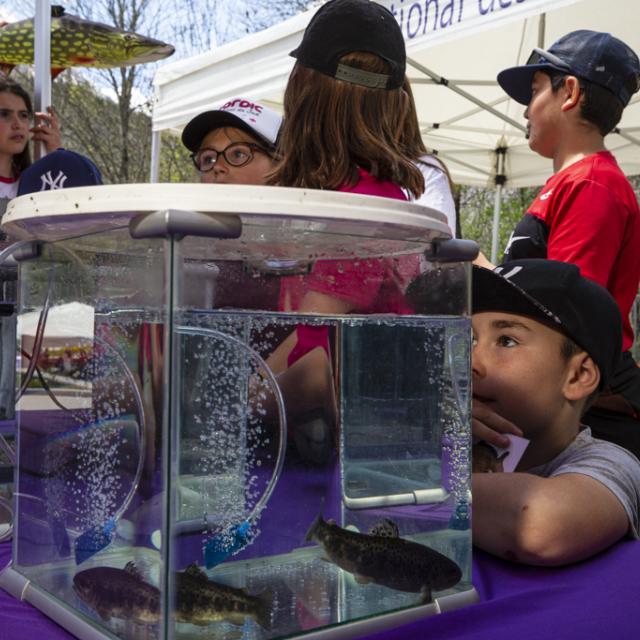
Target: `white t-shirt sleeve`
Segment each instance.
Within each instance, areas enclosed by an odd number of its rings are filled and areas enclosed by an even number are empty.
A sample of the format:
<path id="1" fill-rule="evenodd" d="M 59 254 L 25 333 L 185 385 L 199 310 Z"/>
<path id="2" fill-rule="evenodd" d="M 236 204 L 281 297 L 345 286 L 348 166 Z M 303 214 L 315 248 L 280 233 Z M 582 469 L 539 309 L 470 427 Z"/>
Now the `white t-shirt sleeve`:
<path id="1" fill-rule="evenodd" d="M 415 200 L 411 198 L 415 203 L 435 209 L 445 214 L 449 226 L 453 237 L 456 237 L 456 214 L 455 205 L 448 178 L 446 172 L 435 166 L 433 160 L 429 159 L 426 161 L 422 161 L 415 163 L 422 173 L 424 177 L 425 187 L 425 191 L 419 199 Z"/>

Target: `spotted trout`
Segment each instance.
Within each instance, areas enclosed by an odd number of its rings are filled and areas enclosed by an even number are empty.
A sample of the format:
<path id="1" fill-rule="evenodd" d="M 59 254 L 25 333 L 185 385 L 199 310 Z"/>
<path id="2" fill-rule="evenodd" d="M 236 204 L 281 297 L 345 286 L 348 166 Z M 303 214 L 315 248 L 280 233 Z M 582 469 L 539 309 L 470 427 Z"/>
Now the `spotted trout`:
<path id="1" fill-rule="evenodd" d="M 133 562 L 129 562 L 124 569 L 120 569 L 109 567 L 98 567 L 82 571 L 76 574 L 73 579 L 73 588 L 78 597 L 95 610 L 103 620 L 108 621 L 113 617 L 133 621 L 139 623 L 158 623 L 160 611 L 160 593 L 158 589 L 144 581 L 141 575 Z"/>
<path id="2" fill-rule="evenodd" d="M 423 603 L 432 602 L 432 591 L 438 591 L 452 587 L 461 580 L 461 571 L 458 565 L 446 556 L 426 546 L 392 535 L 365 534 L 348 530 L 340 527 L 332 521 L 325 521 L 320 514 L 307 531 L 306 541 L 314 540 L 322 546 L 329 560 L 344 570 L 352 573 L 357 581 L 363 584 L 372 582 L 393 589 L 408 592 L 419 592 Z"/>
<path id="3" fill-rule="evenodd" d="M 165 43 L 136 33 L 124 31 L 106 24 L 85 20 L 77 16 L 66 14 L 61 6 L 52 6 L 51 31 L 51 63 L 53 77 L 69 66 L 96 67 L 100 68 L 119 67 L 156 61 L 174 54 L 174 47 Z M 6 74 L 17 64 L 32 64 L 34 60 L 34 18 L 7 24 L 0 29 L 0 65 Z"/>
<path id="4" fill-rule="evenodd" d="M 204 626 L 216 622 L 225 621 L 237 625 L 242 625 L 247 617 L 254 619 L 260 626 L 267 630 L 271 627 L 270 615 L 271 599 L 270 594 L 263 594 L 259 596 L 252 596 L 244 589 L 239 589 L 220 584 L 210 580 L 204 572 L 197 565 L 192 564 L 185 571 L 176 573 L 176 621 Z"/>

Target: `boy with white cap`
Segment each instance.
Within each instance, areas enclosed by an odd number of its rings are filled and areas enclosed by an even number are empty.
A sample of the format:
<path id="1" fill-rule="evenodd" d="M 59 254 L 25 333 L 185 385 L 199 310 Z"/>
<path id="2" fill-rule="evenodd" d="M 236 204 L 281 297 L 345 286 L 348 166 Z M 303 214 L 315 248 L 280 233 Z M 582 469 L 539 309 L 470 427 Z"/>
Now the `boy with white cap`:
<path id="1" fill-rule="evenodd" d="M 203 183 L 250 184 L 260 185 L 265 183 L 274 166 L 275 151 L 278 134 L 282 120 L 281 116 L 261 103 L 244 98 L 233 98 L 216 109 L 199 114 L 188 123 L 182 133 L 182 142 L 192 152 L 191 157 Z"/>

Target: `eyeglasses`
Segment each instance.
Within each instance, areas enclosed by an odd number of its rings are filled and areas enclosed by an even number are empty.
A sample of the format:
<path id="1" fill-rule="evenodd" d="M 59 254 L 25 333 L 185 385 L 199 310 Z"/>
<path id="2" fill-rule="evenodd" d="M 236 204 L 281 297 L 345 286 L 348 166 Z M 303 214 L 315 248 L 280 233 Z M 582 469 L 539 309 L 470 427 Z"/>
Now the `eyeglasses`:
<path id="1" fill-rule="evenodd" d="M 568 64 L 560 58 L 549 52 L 536 47 L 533 50 L 526 63 L 528 65 L 533 65 L 537 64 L 550 63 L 559 69 L 570 73 L 573 71 Z"/>
<path id="2" fill-rule="evenodd" d="M 234 167 L 240 167 L 244 166 L 253 160 L 255 151 L 259 151 L 271 157 L 271 152 L 258 144 L 247 142 L 233 142 L 221 151 L 216 150 L 212 148 L 203 148 L 192 154 L 190 156 L 195 166 L 199 172 L 204 173 L 211 171 L 214 167 L 219 157 L 222 156 L 227 164 Z"/>

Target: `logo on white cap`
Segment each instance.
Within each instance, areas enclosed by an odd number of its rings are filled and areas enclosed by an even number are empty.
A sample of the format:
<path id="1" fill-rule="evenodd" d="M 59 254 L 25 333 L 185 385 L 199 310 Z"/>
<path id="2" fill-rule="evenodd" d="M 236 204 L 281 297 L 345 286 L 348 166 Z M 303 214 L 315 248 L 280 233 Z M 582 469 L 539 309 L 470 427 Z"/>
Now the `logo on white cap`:
<path id="1" fill-rule="evenodd" d="M 242 98 L 235 98 L 227 102 L 219 108 L 219 111 L 224 111 L 232 114 L 240 119 L 263 138 L 275 145 L 282 119 L 279 114 L 265 106 L 255 102 Z"/>

